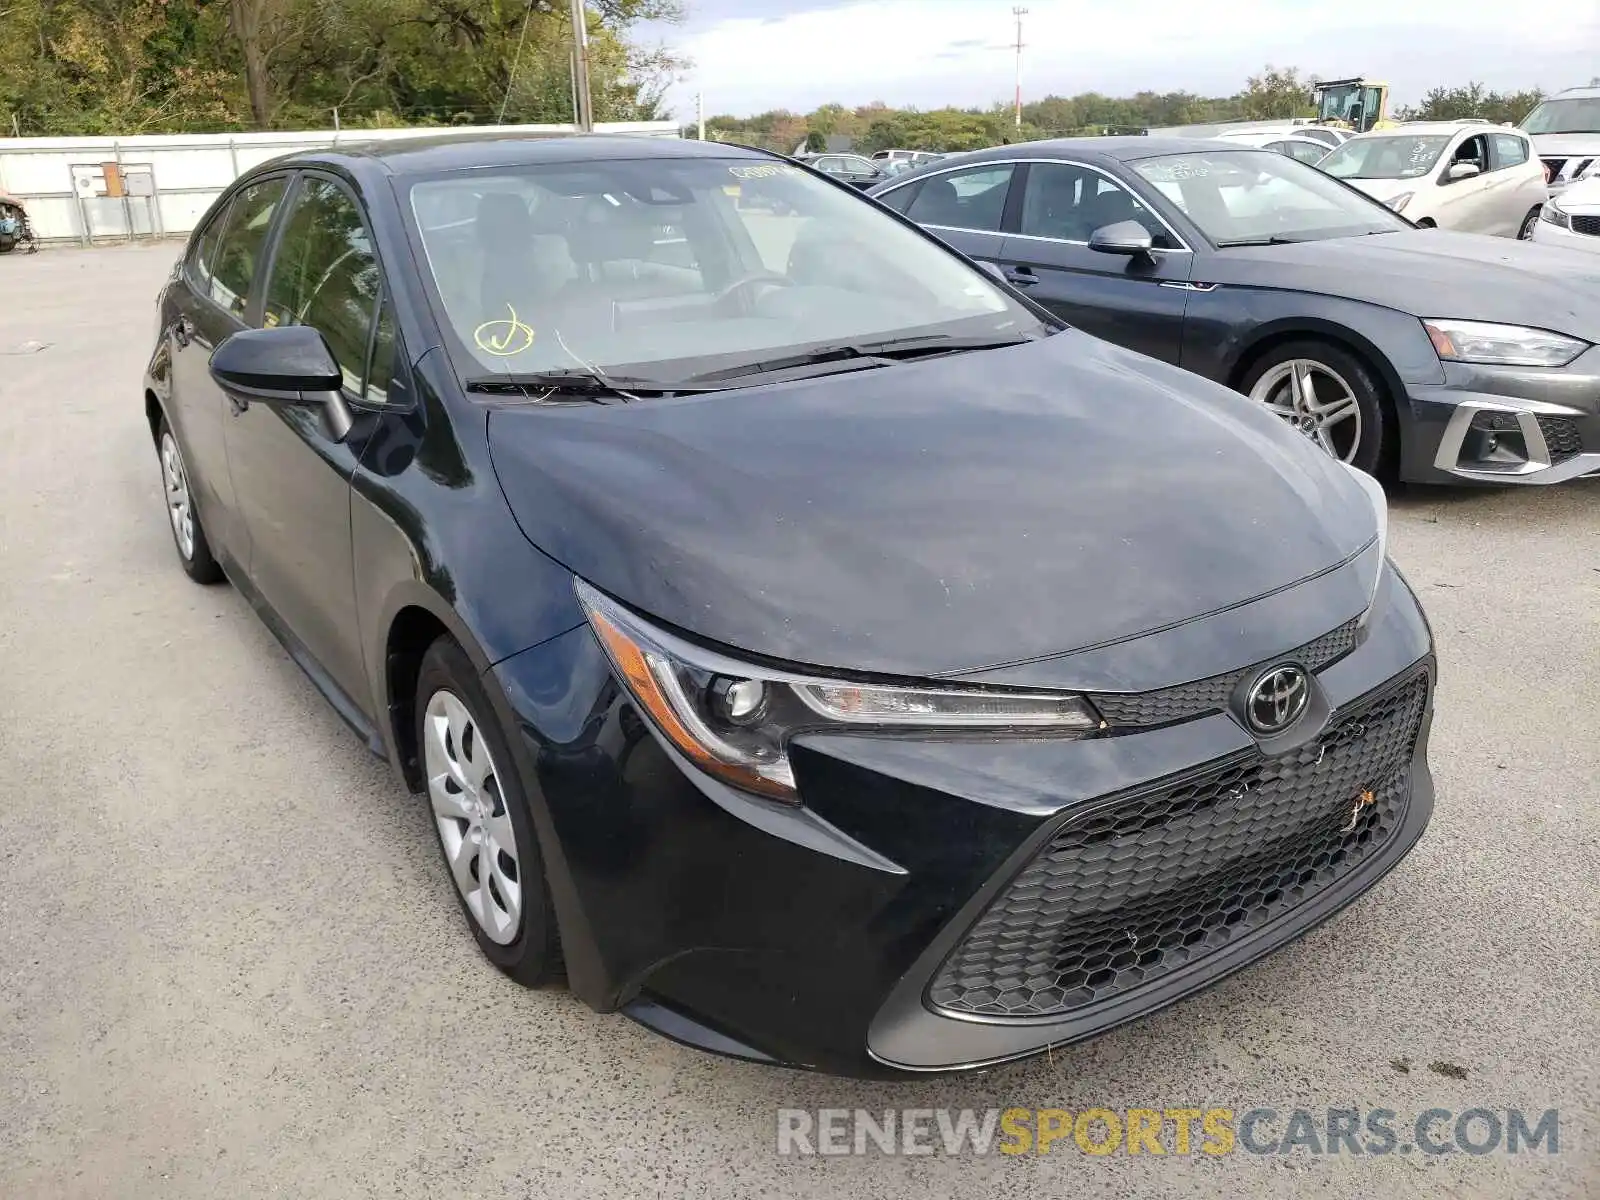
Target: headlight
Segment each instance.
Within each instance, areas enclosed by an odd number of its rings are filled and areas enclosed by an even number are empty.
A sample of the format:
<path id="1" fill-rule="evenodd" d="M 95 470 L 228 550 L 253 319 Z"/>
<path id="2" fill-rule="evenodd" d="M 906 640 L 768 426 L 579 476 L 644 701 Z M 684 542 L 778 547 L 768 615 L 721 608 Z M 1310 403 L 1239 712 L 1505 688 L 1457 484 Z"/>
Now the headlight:
<path id="1" fill-rule="evenodd" d="M 634 700 L 662 739 L 697 768 L 728 784 L 782 802 L 799 803 L 786 746 L 795 734 L 808 730 L 914 726 L 932 731 L 985 729 L 1077 738 L 1101 728 L 1103 722 L 1085 700 L 1068 694 L 940 685 L 925 687 L 858 683 L 788 672 L 744 662 L 695 645 L 655 627 L 580 580 L 575 580 L 576 595 L 598 640 Z"/>
<path id="2" fill-rule="evenodd" d="M 1463 320 L 1427 319 L 1423 324 L 1440 359 L 1470 363 L 1546 367 L 1566 366 L 1590 345 L 1582 340 L 1540 329 Z"/>
<path id="3" fill-rule="evenodd" d="M 1342 463 L 1350 472 L 1366 494 L 1372 506 L 1376 526 L 1377 546 L 1377 564 L 1367 608 L 1362 617 L 1363 623 L 1370 616 L 1381 582 L 1386 561 L 1388 518 L 1387 497 L 1379 481 L 1371 475 L 1347 463 Z"/>
<path id="4" fill-rule="evenodd" d="M 1395 212 L 1402 212 L 1411 198 L 1413 198 L 1414 193 L 1409 192 L 1400 194 L 1391 198 L 1384 203 Z"/>
<path id="5" fill-rule="evenodd" d="M 1540 213 L 1540 219 L 1564 229 L 1570 229 L 1570 216 L 1560 209 L 1552 202 L 1547 201 L 1542 207 Z"/>

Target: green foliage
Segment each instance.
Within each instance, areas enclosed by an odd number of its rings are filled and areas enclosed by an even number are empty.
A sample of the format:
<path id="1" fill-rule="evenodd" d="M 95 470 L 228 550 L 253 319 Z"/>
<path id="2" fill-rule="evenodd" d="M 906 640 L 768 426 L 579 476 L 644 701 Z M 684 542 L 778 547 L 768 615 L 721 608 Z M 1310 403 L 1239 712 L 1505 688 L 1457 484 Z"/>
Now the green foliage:
<path id="1" fill-rule="evenodd" d="M 348 128 L 494 123 L 503 108 L 506 123 L 572 121 L 570 10 L 564 0 L 0 0 L 0 136 L 8 135 L 13 114 L 23 133 L 65 135 L 330 126 L 335 107 Z M 677 19 L 680 0 L 588 0 L 591 88 L 597 120 L 656 119 L 667 83 L 684 64 L 667 51 L 634 43 L 628 34 L 639 21 Z"/>
<path id="2" fill-rule="evenodd" d="M 1312 100 L 1312 87 L 1317 81 L 1315 76 L 1302 81 L 1296 68 L 1278 69 L 1268 64 L 1260 75 L 1248 77 L 1246 90 L 1240 98 L 1243 116 L 1247 119 L 1256 120 L 1316 116 L 1316 110 Z"/>
<path id="3" fill-rule="evenodd" d="M 1519 122 L 1545 97 L 1541 89 L 1509 93 L 1487 91 L 1481 83 L 1472 82 L 1464 86 L 1448 88 L 1437 87 L 1429 91 L 1419 105 L 1401 110 L 1397 115 L 1403 120 L 1452 120 L 1464 118 L 1483 118 L 1496 123 Z"/>

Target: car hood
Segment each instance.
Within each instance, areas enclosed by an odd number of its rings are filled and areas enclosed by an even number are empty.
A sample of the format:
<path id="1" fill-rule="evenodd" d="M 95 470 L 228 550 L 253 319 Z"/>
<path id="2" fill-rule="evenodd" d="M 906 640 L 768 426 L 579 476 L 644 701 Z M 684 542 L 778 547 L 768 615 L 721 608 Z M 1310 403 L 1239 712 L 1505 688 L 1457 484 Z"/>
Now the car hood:
<path id="1" fill-rule="evenodd" d="M 1356 299 L 1422 317 L 1446 317 L 1539 326 L 1600 343 L 1600 273 L 1591 257 L 1535 243 L 1434 229 L 1418 229 L 1365 237 L 1340 238 L 1263 247 L 1236 247 L 1217 252 L 1200 268 L 1210 283 L 1275 288 Z"/>
<path id="2" fill-rule="evenodd" d="M 1536 152 L 1541 156 L 1556 157 L 1591 156 L 1600 155 L 1600 132 L 1579 132 L 1530 135 Z"/>
<path id="3" fill-rule="evenodd" d="M 1559 208 L 1570 211 L 1582 208 L 1600 207 L 1600 176 L 1578 181 L 1568 186 L 1561 194 L 1556 203 Z"/>
<path id="4" fill-rule="evenodd" d="M 1056 654 L 1160 629 L 1287 587 L 1343 563 L 1371 542 L 1377 530 L 1369 499 L 1350 473 L 1257 406 L 1218 385 L 1074 331 L 1028 345 L 702 396 L 624 405 L 496 408 L 487 425 L 496 472 L 523 531 L 537 547 L 622 602 L 694 636 L 792 663 L 905 676 L 950 674 Z"/>
<path id="5" fill-rule="evenodd" d="M 1366 194 L 1382 202 L 1386 202 L 1394 197 L 1408 192 L 1415 193 L 1421 185 L 1426 185 L 1429 178 L 1425 176 L 1420 179 L 1375 179 L 1353 178 L 1344 181 Z"/>

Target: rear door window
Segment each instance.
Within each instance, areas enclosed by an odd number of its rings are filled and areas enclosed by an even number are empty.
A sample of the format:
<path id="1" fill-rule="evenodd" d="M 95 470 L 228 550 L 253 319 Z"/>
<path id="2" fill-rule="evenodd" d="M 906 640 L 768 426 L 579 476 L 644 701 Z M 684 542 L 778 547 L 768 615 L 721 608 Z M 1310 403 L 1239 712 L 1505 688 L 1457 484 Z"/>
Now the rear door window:
<path id="1" fill-rule="evenodd" d="M 210 298 L 238 318 L 244 316 L 276 211 L 285 191 L 286 179 L 279 177 L 248 185 L 236 195 L 230 208 L 226 232 L 214 257 L 209 289 Z"/>
<path id="2" fill-rule="evenodd" d="M 907 216 L 921 224 L 985 232 L 999 232 L 1014 168 L 1010 163 L 998 166 L 985 165 L 935 176 L 925 180 L 920 190 L 906 212 Z"/>
<path id="3" fill-rule="evenodd" d="M 207 294 L 210 287 L 216 252 L 229 215 L 229 205 L 225 203 L 206 225 L 195 240 L 185 271 L 192 286 L 202 294 Z"/>
<path id="4" fill-rule="evenodd" d="M 1495 168 L 1499 169 L 1523 164 L 1529 160 L 1530 155 L 1528 142 L 1515 134 L 1495 134 L 1492 139 L 1495 157 Z"/>

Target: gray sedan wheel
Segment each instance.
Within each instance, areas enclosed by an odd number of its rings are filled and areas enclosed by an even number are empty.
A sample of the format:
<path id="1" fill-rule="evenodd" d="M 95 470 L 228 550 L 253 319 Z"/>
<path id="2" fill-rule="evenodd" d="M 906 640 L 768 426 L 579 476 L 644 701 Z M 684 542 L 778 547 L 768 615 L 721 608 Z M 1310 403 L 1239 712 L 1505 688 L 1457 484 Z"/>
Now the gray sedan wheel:
<path id="1" fill-rule="evenodd" d="M 1400 434 L 1379 376 L 1368 364 L 1343 347 L 1328 341 L 1307 339 L 1284 343 L 1269 349 L 1250 365 L 1236 387 L 1334 458 L 1374 475 L 1391 472 Z"/>

